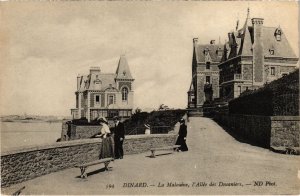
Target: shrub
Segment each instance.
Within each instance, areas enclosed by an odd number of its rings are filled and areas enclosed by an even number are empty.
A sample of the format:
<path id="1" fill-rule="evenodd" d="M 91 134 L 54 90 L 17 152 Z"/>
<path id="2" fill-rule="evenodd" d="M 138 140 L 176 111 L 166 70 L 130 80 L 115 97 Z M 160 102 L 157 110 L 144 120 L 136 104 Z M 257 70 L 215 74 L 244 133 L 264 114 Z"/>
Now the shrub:
<path id="1" fill-rule="evenodd" d="M 286 115 L 291 116 L 299 116 L 299 70 L 296 71 L 288 75 L 272 82 L 257 90 L 249 91 L 244 92 L 241 96 L 229 102 L 229 112 L 232 114 L 245 114 L 252 115 L 275 116 L 282 116 Z"/>

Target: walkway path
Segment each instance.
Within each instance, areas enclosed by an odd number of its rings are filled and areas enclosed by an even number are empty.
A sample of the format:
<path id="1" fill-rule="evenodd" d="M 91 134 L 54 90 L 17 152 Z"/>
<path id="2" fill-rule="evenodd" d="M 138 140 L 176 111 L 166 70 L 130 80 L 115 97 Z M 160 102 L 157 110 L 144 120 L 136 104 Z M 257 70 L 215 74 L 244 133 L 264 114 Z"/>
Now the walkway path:
<path id="1" fill-rule="evenodd" d="M 99 170 L 99 166 L 91 167 L 87 170 L 92 171 L 97 170 L 98 173 L 89 176 L 87 180 L 82 180 L 76 177 L 80 173 L 79 169 L 73 168 L 36 178 L 32 180 L 18 184 L 2 190 L 3 192 L 8 194 L 25 185 L 24 194 L 44 194 L 48 195 L 58 194 L 63 195 L 70 194 L 74 195 L 111 194 L 124 194 L 128 195 L 133 194 L 200 194 L 299 194 L 300 191 L 299 178 L 297 178 L 300 162 L 299 156 L 277 154 L 265 149 L 238 142 L 213 121 L 207 118 L 196 117 L 189 120 L 188 127 L 188 135 L 187 142 L 190 150 L 187 152 L 181 152 L 168 155 L 158 156 L 154 159 L 147 157 L 151 152 L 140 154 L 125 156 L 123 160 L 116 160 L 110 165 L 114 167 L 112 172 L 103 172 Z M 128 188 L 124 187 L 124 183 L 139 183 L 147 183 L 147 187 Z M 167 187 L 168 183 L 186 184 L 189 187 Z M 264 186 L 254 186 L 254 181 L 262 181 Z M 218 186 L 222 184 L 231 183 L 235 186 Z M 115 188 L 105 188 L 109 183 Z M 215 186 L 209 186 L 210 182 L 215 183 Z M 270 181 L 269 186 L 266 186 L 266 181 Z M 196 186 L 202 183 L 207 186 Z M 160 183 L 165 187 L 158 187 Z"/>

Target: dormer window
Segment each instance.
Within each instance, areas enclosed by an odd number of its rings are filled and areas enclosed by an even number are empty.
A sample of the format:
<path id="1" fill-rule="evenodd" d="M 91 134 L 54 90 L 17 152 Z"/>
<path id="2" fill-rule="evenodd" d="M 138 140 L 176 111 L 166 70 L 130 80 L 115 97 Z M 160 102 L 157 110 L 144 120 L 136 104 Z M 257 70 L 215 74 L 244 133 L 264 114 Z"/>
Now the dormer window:
<path id="1" fill-rule="evenodd" d="M 204 51 L 204 54 L 207 55 L 209 54 L 209 50 L 207 46 Z"/>
<path id="2" fill-rule="evenodd" d="M 101 88 L 101 84 L 102 84 L 101 80 L 97 79 L 95 81 L 94 79 L 95 89 L 96 90 L 100 90 Z"/>
<path id="3" fill-rule="evenodd" d="M 276 40 L 279 41 L 281 41 L 281 38 L 282 32 L 279 26 L 275 31 L 274 35 Z"/>

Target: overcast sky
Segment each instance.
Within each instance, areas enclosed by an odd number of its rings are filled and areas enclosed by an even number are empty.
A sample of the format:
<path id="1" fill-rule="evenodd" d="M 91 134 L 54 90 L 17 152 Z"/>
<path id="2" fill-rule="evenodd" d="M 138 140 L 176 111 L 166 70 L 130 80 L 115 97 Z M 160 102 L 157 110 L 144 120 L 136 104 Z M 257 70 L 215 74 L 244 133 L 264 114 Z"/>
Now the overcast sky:
<path id="1" fill-rule="evenodd" d="M 220 36 L 222 44 L 227 37 L 227 33 L 235 28 L 237 17 L 240 21 L 240 27 L 244 23 L 249 5 L 250 9 L 250 17 L 263 17 L 265 26 L 280 26 L 287 37 L 294 50 L 298 55 L 298 5 L 294 2 L 209 2 L 182 2 L 176 1 L 154 2 L 145 1 L 141 2 L 112 2 L 92 1 L 72 2 L 67 1 L 63 2 L 1 2 L 1 32 L 0 36 L 1 62 L 0 83 L 1 87 L 0 114 L 25 114 L 56 115 L 70 115 L 70 109 L 75 107 L 76 75 L 81 74 L 88 74 L 90 66 L 100 66 L 103 73 L 115 72 L 120 55 L 125 52 L 132 74 L 136 79 L 134 83 L 135 89 L 134 106 L 142 108 L 156 108 L 162 103 L 174 108 L 185 108 L 187 104 L 187 93 L 191 80 L 192 38 L 199 37 L 199 43 L 208 43 L 212 38 L 218 42 Z"/>

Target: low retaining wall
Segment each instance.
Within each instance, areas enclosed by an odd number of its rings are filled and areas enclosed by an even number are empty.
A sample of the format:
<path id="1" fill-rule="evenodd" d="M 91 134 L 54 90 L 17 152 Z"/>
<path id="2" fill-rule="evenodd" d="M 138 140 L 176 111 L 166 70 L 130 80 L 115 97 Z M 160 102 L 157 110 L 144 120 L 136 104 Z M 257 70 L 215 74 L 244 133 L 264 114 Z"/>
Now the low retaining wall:
<path id="1" fill-rule="evenodd" d="M 271 147 L 275 148 L 280 147 L 300 147 L 300 117 L 298 116 L 275 116 L 271 117 L 271 138 L 270 143 Z"/>
<path id="2" fill-rule="evenodd" d="M 22 149 L 4 152 L 1 152 L 1 187 L 6 187 L 12 184 L 14 184 L 56 171 L 72 167 L 77 164 L 93 161 L 98 159 L 101 146 L 101 139 L 98 138 L 94 139 L 88 139 L 60 142 L 54 144 L 35 147 L 24 148 Z M 126 136 L 124 143 L 124 151 L 125 155 L 146 152 L 152 147 L 159 147 L 167 145 L 171 145 L 175 144 L 176 134 L 154 134 L 152 135 L 144 135 Z"/>
<path id="3" fill-rule="evenodd" d="M 80 125 L 68 124 L 67 120 L 66 122 L 65 120 L 62 124 L 61 141 L 65 141 L 81 139 L 85 139 L 90 138 L 95 135 L 99 133 L 101 128 L 101 125 Z"/>
<path id="4" fill-rule="evenodd" d="M 300 120 L 299 116 L 272 116 L 274 117 L 266 116 L 245 115 L 231 114 L 217 113 L 215 116 L 215 120 L 219 123 L 226 126 L 232 132 L 242 138 L 248 142 L 262 147 L 271 148 L 275 148 L 279 147 L 282 148 L 289 147 L 293 148 L 295 147 L 299 147 L 300 143 L 300 129 L 299 131 Z"/>

